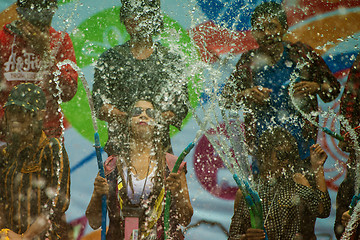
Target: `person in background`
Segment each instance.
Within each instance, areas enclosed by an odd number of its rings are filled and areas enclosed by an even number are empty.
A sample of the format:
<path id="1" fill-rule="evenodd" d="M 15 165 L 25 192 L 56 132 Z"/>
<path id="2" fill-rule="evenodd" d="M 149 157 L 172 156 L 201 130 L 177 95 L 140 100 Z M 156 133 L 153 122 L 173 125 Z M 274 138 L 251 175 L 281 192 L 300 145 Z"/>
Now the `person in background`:
<path id="1" fill-rule="evenodd" d="M 251 17 L 252 35 L 258 44 L 258 48 L 249 51 L 243 54 L 238 62 L 234 71 L 226 84 L 222 95 L 225 107 L 234 108 L 244 105 L 247 107 L 245 122 L 250 130 L 246 131 L 246 137 L 250 148 L 255 150 L 260 136 L 270 126 L 280 126 L 288 130 L 295 138 L 297 142 L 301 159 L 308 159 L 310 152 L 310 146 L 316 142 L 318 129 L 308 122 L 304 118 L 296 109 L 295 104 L 303 111 L 308 114 L 312 114 L 318 110 L 317 95 L 325 102 L 330 102 L 338 96 L 340 91 L 340 85 L 327 66 L 322 58 L 315 53 L 311 47 L 299 42 L 291 43 L 284 40 L 288 27 L 286 13 L 280 4 L 273 2 L 265 2 L 256 7 Z M 290 83 L 294 81 L 293 90 L 294 103 L 290 96 Z"/>
<path id="2" fill-rule="evenodd" d="M 258 181 L 254 183 L 254 188 L 258 193 L 262 202 L 265 229 L 269 240 L 288 239 L 310 239 L 303 237 L 308 235 L 308 231 L 313 233 L 314 229 L 303 229 L 304 213 L 311 214 L 313 218 L 320 217 L 325 218 L 329 216 L 331 208 L 331 203 L 325 180 L 323 166 L 327 158 L 327 154 L 323 150 L 318 144 L 311 146 L 310 155 L 311 169 L 315 176 L 316 182 L 316 188 L 312 188 L 304 175 L 296 171 L 299 160 L 298 148 L 295 139 L 289 132 L 284 129 L 279 127 L 271 128 L 262 135 L 260 139 L 260 144 L 257 155 L 260 165 L 260 172 Z M 237 191 L 234 207 L 234 213 L 231 223 L 229 240 L 261 239 L 265 239 L 265 234 L 264 230 L 251 228 L 250 216 L 249 209 L 240 190 Z"/>
<path id="3" fill-rule="evenodd" d="M 153 36 L 160 31 L 163 22 L 160 10 L 160 1 L 156 0 L 134 1 L 123 0 L 120 12 L 120 19 L 124 24 L 130 36 L 130 40 L 123 44 L 113 47 L 102 54 L 98 60 L 94 75 L 93 96 L 98 117 L 108 123 L 108 133 L 109 137 L 104 150 L 110 155 L 118 154 L 120 150 L 119 146 L 123 140 L 123 128 L 125 127 L 126 111 L 130 106 L 134 99 L 147 99 L 152 95 L 152 102 L 156 102 L 160 108 L 162 120 L 166 134 L 164 134 L 163 144 L 166 151 L 172 153 L 169 134 L 169 125 L 172 125 L 179 129 L 188 111 L 187 105 L 188 97 L 186 83 L 183 75 L 184 65 L 179 57 L 171 52 L 159 43 L 153 41 Z"/>
<path id="4" fill-rule="evenodd" d="M 336 199 L 336 218 L 334 226 L 334 231 L 337 239 L 340 239 L 350 218 L 349 210 L 349 206 L 355 193 L 356 165 L 356 158 L 354 141 L 343 125 L 342 124 L 340 132 L 342 136 L 346 136 L 344 142 L 339 142 L 339 147 L 344 151 L 350 153 L 347 163 L 347 170 L 345 178 L 339 187 Z M 360 81 L 360 55 L 358 55 L 350 70 L 343 94 L 340 103 L 340 113 L 348 120 L 350 127 L 354 129 L 359 126 L 360 120 L 360 101 L 359 97 Z M 356 240 L 360 235 L 360 228 L 359 228 L 353 233 Z M 357 140 L 359 142 L 359 129 L 356 130 Z"/>
<path id="5" fill-rule="evenodd" d="M 60 140 L 56 138 L 48 138 L 43 131 L 43 123 L 46 112 L 46 98 L 44 92 L 34 84 L 24 83 L 14 87 L 11 91 L 7 102 L 4 106 L 5 112 L 4 120 L 6 131 L 7 147 L 0 152 L 0 230 L 0 238 L 13 240 L 22 239 L 26 240 L 39 239 L 67 239 L 67 229 L 63 229 L 62 219 L 69 205 L 70 199 L 70 170 L 68 157 L 65 149 Z"/>
<path id="6" fill-rule="evenodd" d="M 172 199 L 170 211 L 170 226 L 169 235 L 170 239 L 184 239 L 180 226 L 186 226 L 190 223 L 193 212 L 189 196 L 186 178 L 186 166 L 184 162 L 177 173 L 170 173 L 177 158 L 170 154 L 165 152 L 161 140 L 163 131 L 159 130 L 162 126 L 157 121 L 161 114 L 149 100 L 139 100 L 127 114 L 129 118 L 127 122 L 127 140 L 122 143 L 122 150 L 118 155 L 109 157 L 105 163 L 106 179 L 99 176 L 95 178 L 93 195 L 86 211 L 86 215 L 92 228 L 97 229 L 101 224 L 101 197 L 104 193 L 107 197 L 110 223 L 106 239 L 124 239 L 128 240 L 131 233 L 137 232 L 140 239 L 164 239 L 164 231 L 163 215 L 165 190 L 170 190 L 172 194 Z M 136 223 L 131 225 L 128 220 L 136 218 Z"/>
<path id="7" fill-rule="evenodd" d="M 39 86 L 44 92 L 47 100 L 46 105 L 46 112 L 43 124 L 45 134 L 49 137 L 61 137 L 63 131 L 61 122 L 62 115 L 59 102 L 65 102 L 71 100 L 77 92 L 77 80 L 78 76 L 74 69 L 68 65 L 58 68 L 57 64 L 65 60 L 70 60 L 76 64 L 76 61 L 73 46 L 70 38 L 67 33 L 58 31 L 51 27 L 52 18 L 57 8 L 57 0 L 17 0 L 17 10 L 19 19 L 5 25 L 0 32 L 0 82 L 1 86 L 0 93 L 0 132 L 5 135 L 4 124 L 1 125 L 4 113 L 3 106 L 7 100 L 8 94 L 13 87 L 21 83 L 30 82 Z M 60 69 L 60 75 L 56 81 L 54 73 Z"/>
<path id="8" fill-rule="evenodd" d="M 292 43 L 284 40 L 288 27 L 286 13 L 280 4 L 273 2 L 265 2 L 256 7 L 251 17 L 252 34 L 259 47 L 243 54 L 238 62 L 234 71 L 225 86 L 223 93 L 223 104 L 228 108 L 236 109 L 240 106 L 244 106 L 245 119 L 245 135 L 250 154 L 254 155 L 259 144 L 259 139 L 265 130 L 273 126 L 280 126 L 286 129 L 294 136 L 298 146 L 298 150 L 303 168 L 311 173 L 310 158 L 310 147 L 317 142 L 318 128 L 312 124 L 301 114 L 299 109 L 317 122 L 318 96 L 325 102 L 334 101 L 340 92 L 340 84 L 333 75 L 324 61 L 311 47 L 300 42 Z M 302 224 L 303 229 L 314 229 L 316 219 L 309 219 Z M 315 239 L 315 232 L 308 232 L 303 239 Z M 257 158 L 252 165 L 254 173 L 259 174 Z M 306 176 L 314 188 L 315 181 L 311 175 Z"/>

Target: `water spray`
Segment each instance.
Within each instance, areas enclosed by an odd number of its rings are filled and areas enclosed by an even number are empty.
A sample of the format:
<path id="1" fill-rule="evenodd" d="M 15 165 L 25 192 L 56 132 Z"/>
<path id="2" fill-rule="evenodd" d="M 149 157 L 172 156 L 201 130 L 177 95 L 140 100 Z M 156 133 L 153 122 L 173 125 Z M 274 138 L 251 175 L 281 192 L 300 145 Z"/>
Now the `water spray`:
<path id="1" fill-rule="evenodd" d="M 75 63 L 69 60 L 64 60 L 64 61 L 57 64 L 57 68 L 58 66 L 59 70 L 62 66 L 69 65 L 78 73 L 79 77 L 81 80 L 85 90 L 89 104 L 89 105 L 91 112 L 92 121 L 95 133 L 94 132 L 94 137 L 95 145 L 94 145 L 96 153 L 99 172 L 100 176 L 104 178 L 105 178 L 105 173 L 102 158 L 101 151 L 100 138 L 98 133 L 98 129 L 95 110 L 91 93 L 89 86 L 82 71 L 81 70 Z M 102 195 L 102 210 L 101 239 L 104 240 L 106 239 L 106 221 L 107 207 L 107 203 L 106 201 L 107 197 L 106 195 Z M 59 76 L 61 71 L 57 71 L 55 75 Z"/>
<path id="2" fill-rule="evenodd" d="M 350 139 L 353 141 L 354 145 L 356 160 L 356 166 L 355 173 L 356 171 L 355 182 L 355 186 L 354 188 L 355 196 L 359 196 L 360 180 L 360 150 L 356 132 L 351 126 L 349 122 L 346 118 L 341 115 L 337 116 L 334 112 L 329 110 L 328 112 L 324 113 L 317 113 L 318 115 L 327 117 L 328 116 L 334 117 L 339 119 L 340 123 L 344 126 Z M 294 98 L 294 90 L 293 88 L 296 80 L 300 74 L 294 71 L 290 77 L 290 82 L 289 91 L 291 100 L 297 111 L 301 113 L 302 116 L 314 125 L 327 134 L 341 141 L 345 141 L 344 137 L 326 128 L 319 125 L 313 118 L 310 113 L 306 113 L 302 111 Z M 360 215 L 360 206 L 358 203 L 354 209 L 354 214 L 352 214 L 349 223 L 346 228 L 342 239 L 349 239 L 351 233 L 354 229 L 356 221 Z M 297 69 L 303 68 L 306 64 L 299 64 L 298 62 Z"/>
<path id="3" fill-rule="evenodd" d="M 201 121 L 195 109 L 192 108 L 193 116 L 196 121 L 227 169 L 229 170 L 232 175 L 234 180 L 241 191 L 248 206 L 250 211 L 250 218 L 252 227 L 265 230 L 264 227 L 263 213 L 262 208 L 261 201 L 258 194 L 251 186 L 252 176 L 246 149 L 245 149 L 243 132 L 236 119 L 231 122 L 222 108 L 221 110 L 221 115 L 222 119 L 225 123 L 225 131 L 220 128 L 220 117 L 215 110 L 216 104 L 218 101 L 218 95 L 219 91 L 217 83 L 212 81 L 212 88 L 210 96 L 209 105 L 208 109 L 205 109 L 204 105 L 200 102 L 198 109 L 201 109 L 204 114 L 204 119 L 209 122 L 209 126 L 213 129 L 213 132 L 208 131 L 203 121 Z M 211 79 L 217 79 L 219 74 L 215 73 L 215 76 Z M 240 134 L 239 138 L 233 137 Z M 213 121 L 210 121 L 210 117 L 212 117 Z M 228 136 L 223 136 L 227 134 Z"/>

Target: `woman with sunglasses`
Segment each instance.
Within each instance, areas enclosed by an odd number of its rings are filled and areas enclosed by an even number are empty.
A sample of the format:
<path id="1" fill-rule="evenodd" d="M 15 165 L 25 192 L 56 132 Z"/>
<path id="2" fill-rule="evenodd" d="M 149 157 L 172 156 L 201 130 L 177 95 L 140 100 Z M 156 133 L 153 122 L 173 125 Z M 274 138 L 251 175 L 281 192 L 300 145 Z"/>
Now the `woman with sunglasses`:
<path id="1" fill-rule="evenodd" d="M 317 143 L 310 148 L 311 167 L 316 183 L 316 189 L 311 188 L 308 179 L 296 169 L 300 159 L 298 149 L 295 138 L 286 130 L 280 127 L 276 127 L 266 131 L 260 138 L 260 142 L 257 159 L 259 159 L 260 170 L 260 174 L 255 184 L 255 189 L 262 200 L 263 213 L 265 229 L 269 240 L 311 239 L 313 238 L 302 238 L 311 230 L 303 228 L 304 224 L 305 214 L 317 217 L 327 218 L 330 213 L 331 204 L 325 181 L 323 165 L 327 159 L 327 155 Z M 230 240 L 255 239 L 265 239 L 265 234 L 264 230 L 251 228 L 249 211 L 240 190 L 238 190 L 235 201 L 234 212 L 230 228 Z"/>
<path id="2" fill-rule="evenodd" d="M 122 143 L 122 150 L 119 155 L 109 157 L 105 163 L 106 179 L 97 176 L 94 185 L 94 191 L 86 213 L 90 226 L 95 229 L 99 228 L 101 224 L 101 196 L 105 193 L 108 197 L 108 206 L 110 222 L 107 234 L 107 239 L 130 239 L 130 235 L 137 236 L 141 239 L 163 239 L 163 214 L 165 189 L 171 191 L 173 197 L 170 213 L 170 239 L 184 239 L 179 225 L 186 226 L 190 223 L 193 211 L 190 201 L 185 173 L 187 168 L 183 163 L 178 173 L 170 173 L 176 161 L 176 157 L 164 151 L 161 141 L 163 130 L 159 123 L 160 115 L 151 102 L 142 100 L 136 102 L 133 108 L 129 112 L 127 141 Z"/>

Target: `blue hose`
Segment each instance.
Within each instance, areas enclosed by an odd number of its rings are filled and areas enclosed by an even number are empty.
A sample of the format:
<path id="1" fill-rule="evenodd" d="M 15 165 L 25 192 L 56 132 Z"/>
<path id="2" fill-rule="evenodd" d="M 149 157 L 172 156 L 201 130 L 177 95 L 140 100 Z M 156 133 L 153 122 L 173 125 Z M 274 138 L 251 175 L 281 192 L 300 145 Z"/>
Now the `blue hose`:
<path id="1" fill-rule="evenodd" d="M 104 178 L 105 178 L 105 173 L 102 159 L 101 150 L 100 140 L 98 132 L 95 132 L 94 136 L 95 142 L 95 148 L 96 152 L 97 160 L 99 171 L 100 176 Z M 101 240 L 106 240 L 106 226 L 107 206 L 107 197 L 106 195 L 102 195 L 102 216 L 101 221 L 102 219 L 101 230 Z"/>

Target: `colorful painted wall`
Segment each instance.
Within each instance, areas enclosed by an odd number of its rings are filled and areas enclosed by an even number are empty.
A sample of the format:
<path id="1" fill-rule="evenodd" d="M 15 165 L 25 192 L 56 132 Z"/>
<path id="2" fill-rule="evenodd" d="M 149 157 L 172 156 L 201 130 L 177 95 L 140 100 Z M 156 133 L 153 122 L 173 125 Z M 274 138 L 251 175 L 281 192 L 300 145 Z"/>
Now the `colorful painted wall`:
<path id="1" fill-rule="evenodd" d="M 165 19 L 165 31 L 158 38 L 161 42 L 180 54 L 190 64 L 199 66 L 190 74 L 205 81 L 215 68 L 220 74 L 217 82 L 220 86 L 229 76 L 241 54 L 250 49 L 255 48 L 256 44 L 250 34 L 250 17 L 254 7 L 263 1 L 259 0 L 162 0 L 162 8 Z M 313 47 L 324 59 L 343 85 L 346 81 L 348 70 L 359 51 L 360 21 L 360 2 L 349 0 L 284 0 L 291 32 L 287 36 L 290 41 L 302 41 Z M 233 210 L 233 201 L 236 188 L 230 175 L 221 162 L 208 157 L 195 159 L 194 152 L 203 153 L 210 157 L 214 151 L 203 138 L 188 157 L 188 181 L 192 203 L 195 211 L 192 223 L 194 227 L 187 230 L 185 239 L 227 239 L 221 227 L 228 230 Z M 126 41 L 128 36 L 118 18 L 120 0 L 107 0 L 100 3 L 96 0 L 66 0 L 59 7 L 53 23 L 54 28 L 70 33 L 74 44 L 78 63 L 90 85 L 93 81 L 93 66 L 99 55 L 108 48 Z M 69 125 L 65 133 L 65 141 L 71 163 L 71 204 L 67 214 L 68 221 L 78 223 L 77 232 L 83 229 L 86 234 L 92 232 L 83 215 L 90 199 L 97 170 L 95 155 L 92 145 L 93 130 L 91 125 L 90 112 L 82 85 L 79 84 L 78 93 L 70 103 L 62 104 Z M 325 166 L 328 185 L 334 207 L 337 188 L 344 176 L 347 155 L 338 148 L 335 140 L 321 133 L 318 140 L 328 153 L 329 158 Z M 179 133 L 174 132 L 172 139 L 175 154 L 180 154 L 181 150 L 194 138 L 194 134 L 199 128 L 190 114 L 183 125 L 183 130 Z M 328 219 L 318 220 L 316 233 L 324 235 L 320 239 L 329 239 L 333 234 L 334 210 Z M 0 14 L 0 22 L 4 22 L 17 18 L 13 6 L 14 0 L 1 0 L 0 11 L 9 10 Z M 340 123 L 334 118 L 322 118 L 320 123 L 337 131 Z M 325 110 L 330 108 L 338 112 L 340 95 L 336 101 L 325 104 L 321 102 L 320 109 Z M 196 107 L 198 94 L 195 86 L 189 86 L 192 106 Z M 106 128 L 102 122 L 100 135 L 103 144 L 106 139 Z M 196 224 L 203 220 L 217 224 Z"/>

